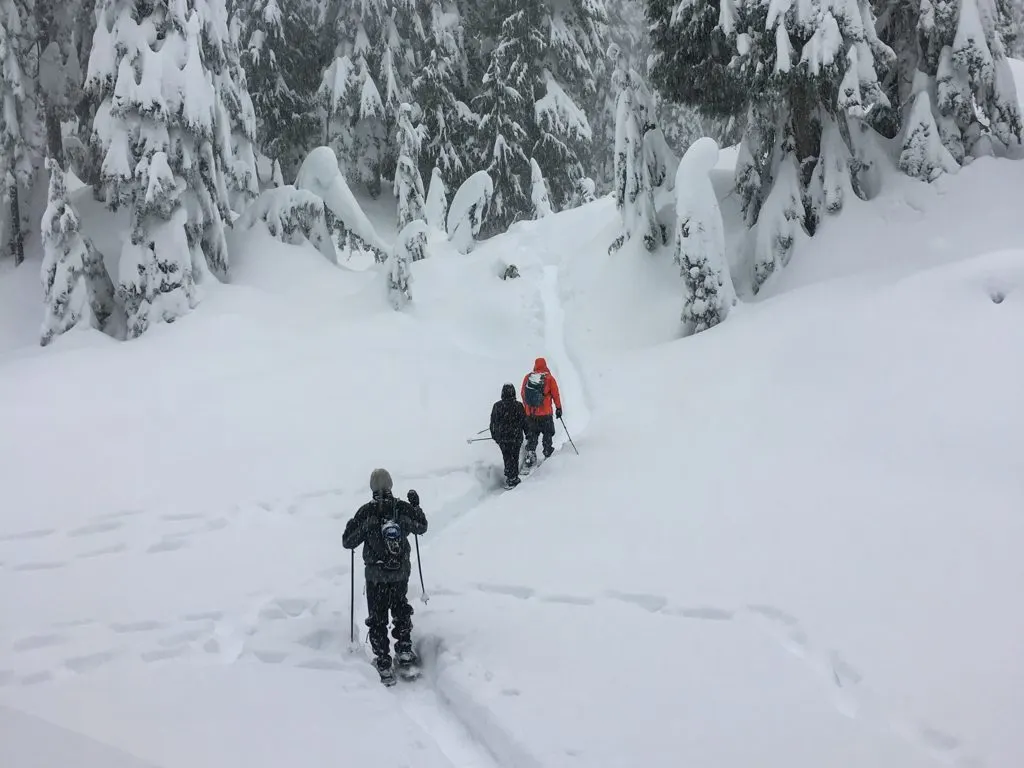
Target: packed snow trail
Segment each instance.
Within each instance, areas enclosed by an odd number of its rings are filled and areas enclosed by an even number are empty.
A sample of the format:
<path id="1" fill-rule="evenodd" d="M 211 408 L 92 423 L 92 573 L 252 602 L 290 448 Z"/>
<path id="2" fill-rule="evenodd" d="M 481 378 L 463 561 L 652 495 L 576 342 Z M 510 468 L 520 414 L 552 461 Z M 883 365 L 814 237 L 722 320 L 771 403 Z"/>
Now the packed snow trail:
<path id="1" fill-rule="evenodd" d="M 553 370 L 557 368 L 557 377 L 566 413 L 562 417 L 566 419 L 565 427 L 572 423 L 572 431 L 582 435 L 589 423 L 590 415 L 584 384 L 575 363 L 566 346 L 564 328 L 565 313 L 559 295 L 559 267 L 554 265 L 546 265 L 544 269 L 541 288 L 544 316 L 545 345 L 549 355 L 548 362 Z"/>
<path id="2" fill-rule="evenodd" d="M 77 602 L 72 613 L 44 611 L 37 621 L 4 638 L 21 657 L 18 672 L 0 669 L 0 689 L 8 683 L 49 688 L 43 684 L 77 680 L 89 687 L 103 686 L 107 675 L 130 676 L 137 665 L 153 674 L 188 680 L 195 665 L 222 670 L 226 691 L 256 666 L 260 678 L 291 669 L 326 679 L 312 684 L 326 686 L 374 709 L 396 707 L 403 742 L 424 741 L 454 767 L 529 766 L 538 764 L 525 745 L 517 742 L 488 702 L 479 700 L 448 672 L 474 662 L 446 652 L 442 640 L 436 640 L 423 679 L 382 690 L 374 670 L 359 654 L 348 654 L 350 557 L 340 546 L 332 563 L 314 555 L 311 566 L 274 575 L 273 568 L 246 588 L 244 574 L 211 567 L 231 541 L 243 535 L 256 537 L 255 556 L 268 544 L 267 557 L 275 548 L 263 535 L 291 522 L 337 532 L 364 496 L 362 484 L 353 480 L 339 487 L 279 497 L 265 496 L 227 506 L 218 502 L 203 511 L 175 504 L 102 513 L 65 527 L 16 531 L 9 537 L 18 547 L 17 561 L 3 564 L 16 572 L 54 578 L 69 570 L 101 568 L 113 573 L 139 562 L 167 571 L 169 581 L 187 560 L 199 565 L 188 575 L 196 584 L 212 578 L 238 596 L 222 599 L 206 591 L 193 596 L 179 589 L 169 589 L 163 606 L 157 609 L 150 596 L 107 606 L 88 599 Z M 535 356 L 545 356 L 558 379 L 572 436 L 578 442 L 590 419 L 584 384 L 565 345 L 558 267 L 549 262 L 558 255 L 561 235 L 547 222 L 532 225 L 505 246 L 526 247 L 520 257 L 526 328 L 535 341 L 506 356 L 510 377 L 528 371 Z M 448 530 L 492 502 L 500 472 L 498 456 L 483 450 L 476 462 L 394 473 L 397 489 L 417 488 L 424 497 L 431 523 L 430 533 L 420 541 L 428 593 L 443 595 L 443 585 L 432 581 L 431 548 Z M 420 608 L 418 579 L 414 576 L 409 589 L 427 635 L 444 637 L 444 608 Z M 362 637 L 365 608 L 361 585 L 356 585 L 356 620 Z M 559 453 L 569 450 L 560 428 L 555 434 Z M 283 685 L 301 684 L 305 677 L 281 679 Z M 203 568 L 203 554 L 210 557 L 210 568 Z M 163 595 L 162 585 L 154 582 L 156 593 Z M 150 710 L 163 706 L 155 697 Z"/>

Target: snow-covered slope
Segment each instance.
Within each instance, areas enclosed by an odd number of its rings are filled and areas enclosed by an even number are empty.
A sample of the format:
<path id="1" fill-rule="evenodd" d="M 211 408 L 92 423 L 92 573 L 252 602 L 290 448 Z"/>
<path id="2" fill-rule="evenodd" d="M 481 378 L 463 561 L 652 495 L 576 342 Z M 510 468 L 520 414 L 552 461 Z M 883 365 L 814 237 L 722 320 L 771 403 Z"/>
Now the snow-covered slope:
<path id="1" fill-rule="evenodd" d="M 132 343 L 117 344 L 90 332 L 70 334 L 45 351 L 14 333 L 0 359 L 0 702 L 46 724 L 0 708 L 3 765 L 77 739 L 64 728 L 119 752 L 84 766 L 400 766 L 744 766 L 916 768 L 938 764 L 1014 768 L 1021 754 L 1024 611 L 1019 601 L 1023 431 L 1017 351 L 1024 342 L 1024 241 L 1015 194 L 1024 184 L 1024 164 L 982 160 L 933 190 L 914 184 L 825 228 L 791 263 L 766 300 L 740 306 L 724 325 L 690 339 L 675 339 L 681 296 L 675 268 L 643 252 L 606 253 L 615 229 L 609 200 L 517 227 L 464 256 L 444 252 L 413 266 L 415 304 L 405 313 L 390 310 L 381 273 L 334 268 L 312 249 L 283 246 L 253 230 L 235 241 L 237 284 L 209 291 L 199 310 Z M 349 650 L 349 554 L 339 547 L 342 525 L 366 496 L 370 469 L 389 466 L 400 491 L 418 488 L 432 527 L 420 541 L 429 604 L 411 587 L 428 674 L 419 684 L 383 691 L 362 652 Z M 483 426 L 503 382 L 519 382 L 537 355 L 545 355 L 560 383 L 577 456 L 559 426 L 559 452 L 514 492 L 497 493 L 499 454 L 491 444 L 464 442 Z M 355 621 L 362 641 L 365 607 L 357 579 Z M 971 235 L 954 212 L 986 218 Z M 497 278 L 508 261 L 521 268 L 517 281 Z"/>

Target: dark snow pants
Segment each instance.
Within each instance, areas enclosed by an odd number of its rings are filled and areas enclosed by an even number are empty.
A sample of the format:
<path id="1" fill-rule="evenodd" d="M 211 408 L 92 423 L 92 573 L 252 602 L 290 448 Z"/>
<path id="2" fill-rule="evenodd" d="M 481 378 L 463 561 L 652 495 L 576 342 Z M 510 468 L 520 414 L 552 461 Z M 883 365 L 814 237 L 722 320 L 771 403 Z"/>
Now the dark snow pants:
<path id="1" fill-rule="evenodd" d="M 519 459 L 522 446 L 522 441 L 515 442 L 499 442 L 498 445 L 502 453 L 505 477 L 509 480 L 519 477 Z"/>
<path id="2" fill-rule="evenodd" d="M 407 600 L 408 580 L 397 582 L 366 582 L 366 596 L 369 615 L 365 622 L 369 629 L 369 638 L 372 650 L 377 657 L 390 657 L 390 645 L 388 634 L 389 612 L 392 620 L 392 635 L 395 640 L 395 652 L 399 653 L 412 649 L 411 637 L 413 609 Z"/>
<path id="3" fill-rule="evenodd" d="M 538 444 L 538 438 L 543 435 L 543 452 L 546 458 L 553 453 L 553 439 L 555 431 L 554 417 L 551 413 L 545 416 L 527 416 L 527 431 L 526 448 L 528 452 L 535 452 Z"/>

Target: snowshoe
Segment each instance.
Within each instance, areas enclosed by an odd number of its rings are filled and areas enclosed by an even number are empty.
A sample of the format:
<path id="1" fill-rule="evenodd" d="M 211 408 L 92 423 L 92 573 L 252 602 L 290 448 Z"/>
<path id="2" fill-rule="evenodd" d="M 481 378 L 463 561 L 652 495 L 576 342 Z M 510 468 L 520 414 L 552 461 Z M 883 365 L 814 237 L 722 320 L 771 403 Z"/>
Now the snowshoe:
<path id="1" fill-rule="evenodd" d="M 504 487 L 507 491 L 515 487 L 521 483 L 521 478 L 516 477 L 511 479 L 507 478 L 504 483 Z"/>
<path id="2" fill-rule="evenodd" d="M 405 680 L 416 680 L 421 674 L 420 660 L 414 650 L 409 650 L 400 652 L 396 655 L 397 663 L 398 676 Z"/>
<path id="3" fill-rule="evenodd" d="M 375 660 L 374 665 L 380 675 L 381 683 L 387 687 L 393 686 L 398 682 L 392 665 L 391 659 L 387 657 L 379 657 Z"/>

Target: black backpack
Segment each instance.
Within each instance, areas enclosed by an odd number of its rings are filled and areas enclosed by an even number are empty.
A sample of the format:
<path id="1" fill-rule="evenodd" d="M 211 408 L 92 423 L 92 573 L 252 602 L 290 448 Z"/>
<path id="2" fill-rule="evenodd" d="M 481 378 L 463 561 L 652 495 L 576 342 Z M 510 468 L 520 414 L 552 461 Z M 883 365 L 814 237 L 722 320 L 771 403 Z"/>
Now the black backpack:
<path id="1" fill-rule="evenodd" d="M 528 376 L 524 391 L 524 402 L 528 407 L 535 408 L 539 408 L 544 404 L 546 385 L 546 374 L 541 374 L 533 373 Z"/>

